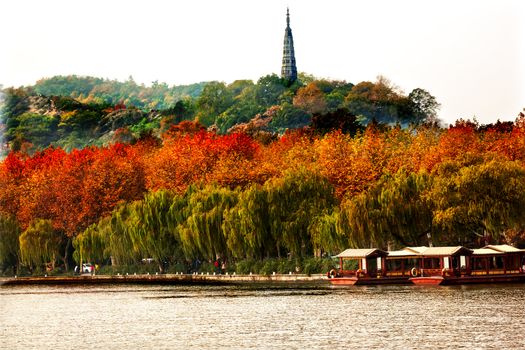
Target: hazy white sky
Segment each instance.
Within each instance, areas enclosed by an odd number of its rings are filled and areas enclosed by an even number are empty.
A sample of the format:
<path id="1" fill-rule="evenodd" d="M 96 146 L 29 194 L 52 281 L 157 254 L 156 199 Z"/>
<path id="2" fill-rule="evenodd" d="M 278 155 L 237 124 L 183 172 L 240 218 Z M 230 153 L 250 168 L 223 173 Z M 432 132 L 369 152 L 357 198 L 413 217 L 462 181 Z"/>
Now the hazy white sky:
<path id="1" fill-rule="evenodd" d="M 0 84 L 7 86 L 29 85 L 43 77 L 73 74 L 124 80 L 132 75 L 136 81 L 147 85 L 156 80 L 174 85 L 213 80 L 229 82 L 239 79 L 256 79 L 270 73 L 280 73 L 286 6 L 290 7 L 298 70 L 321 77 L 348 81 L 354 83 L 366 80 L 374 81 L 378 75 L 384 75 L 407 93 L 419 86 L 434 95 L 442 105 L 440 117 L 447 122 L 475 116 L 484 123 L 500 120 L 513 120 L 525 105 L 525 1 L 515 0 L 427 0 L 346 0 L 318 1 L 296 0 L 199 0 L 173 1 L 149 0 L 139 1 L 95 0 L 71 1 L 11 0 L 0 2 Z"/>

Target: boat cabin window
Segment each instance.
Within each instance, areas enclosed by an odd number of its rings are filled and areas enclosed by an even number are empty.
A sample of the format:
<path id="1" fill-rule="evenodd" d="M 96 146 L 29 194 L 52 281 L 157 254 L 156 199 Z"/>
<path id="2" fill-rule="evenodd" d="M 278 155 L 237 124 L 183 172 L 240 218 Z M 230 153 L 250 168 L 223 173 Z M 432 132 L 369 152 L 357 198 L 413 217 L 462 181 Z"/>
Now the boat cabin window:
<path id="1" fill-rule="evenodd" d="M 466 256 L 455 256 L 451 257 L 451 264 L 450 268 L 457 269 L 464 269 L 467 267 Z"/>
<path id="2" fill-rule="evenodd" d="M 472 261 L 472 270 L 486 270 L 487 268 L 487 258 L 485 257 L 474 257 L 470 260 Z"/>
<path id="3" fill-rule="evenodd" d="M 516 255 L 511 255 L 507 256 L 507 261 L 506 268 L 509 269 L 515 270 L 519 269 L 520 265 L 520 257 Z"/>
<path id="4" fill-rule="evenodd" d="M 406 259 L 405 264 L 405 268 L 410 269 L 415 267 L 418 268 L 419 266 L 419 259 L 417 258 L 408 258 L 410 259 Z"/>
<path id="5" fill-rule="evenodd" d="M 376 258 L 370 258 L 368 259 L 367 260 L 367 271 L 369 274 L 373 274 L 377 273 L 377 269 L 378 267 Z"/>
<path id="6" fill-rule="evenodd" d="M 346 259 L 348 260 L 343 260 L 343 270 L 351 270 L 353 271 L 358 269 L 358 261 L 354 259 L 355 260 L 350 260 Z"/>
<path id="7" fill-rule="evenodd" d="M 386 267 L 387 271 L 402 271 L 403 269 L 403 263 L 402 265 L 403 259 L 387 259 L 386 262 Z"/>
<path id="8" fill-rule="evenodd" d="M 450 262 L 449 257 L 444 257 L 443 260 L 443 268 L 447 268 L 446 269 L 450 268 Z"/>
<path id="9" fill-rule="evenodd" d="M 460 263 L 459 267 L 462 269 L 465 269 L 467 267 L 466 256 L 462 256 L 464 255 L 460 256 Z"/>
<path id="10" fill-rule="evenodd" d="M 440 268 L 440 258 L 424 258 L 423 261 L 423 268 L 426 269 L 436 269 Z"/>
<path id="11" fill-rule="evenodd" d="M 451 268 L 456 269 L 460 269 L 461 266 L 466 264 L 465 263 L 463 260 L 463 265 L 459 256 L 453 256 L 452 258 L 451 256 L 452 263 Z"/>
<path id="12" fill-rule="evenodd" d="M 489 258 L 489 269 L 503 269 L 504 265 L 502 256 L 496 256 Z"/>
<path id="13" fill-rule="evenodd" d="M 408 271 L 414 267 L 418 268 L 419 266 L 418 259 L 414 258 L 399 258 L 395 259 L 386 259 L 386 270 L 391 272 Z"/>

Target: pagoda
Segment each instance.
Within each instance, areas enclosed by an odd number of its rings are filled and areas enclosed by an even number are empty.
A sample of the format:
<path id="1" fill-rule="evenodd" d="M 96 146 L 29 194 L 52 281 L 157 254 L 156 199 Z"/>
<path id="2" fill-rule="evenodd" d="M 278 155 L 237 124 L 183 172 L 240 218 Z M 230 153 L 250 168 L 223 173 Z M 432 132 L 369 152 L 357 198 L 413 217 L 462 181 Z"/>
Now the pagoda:
<path id="1" fill-rule="evenodd" d="M 297 80 L 297 72 L 293 40 L 292 31 L 290 27 L 290 20 L 289 11 L 287 7 L 287 13 L 286 17 L 287 25 L 285 31 L 284 41 L 283 48 L 283 57 L 282 62 L 281 77 L 287 80 L 290 84 Z"/>

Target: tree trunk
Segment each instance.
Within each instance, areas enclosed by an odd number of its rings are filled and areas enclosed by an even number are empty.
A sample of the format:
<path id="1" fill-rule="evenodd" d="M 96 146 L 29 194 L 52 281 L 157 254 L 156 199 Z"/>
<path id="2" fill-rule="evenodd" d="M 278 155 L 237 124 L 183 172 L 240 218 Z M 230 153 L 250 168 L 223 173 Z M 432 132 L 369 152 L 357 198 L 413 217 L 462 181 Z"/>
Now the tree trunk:
<path id="1" fill-rule="evenodd" d="M 68 258 L 69 260 L 69 250 L 71 246 L 72 243 L 71 238 L 67 238 L 67 241 L 65 249 L 64 258 L 63 257 L 65 271 L 67 272 L 69 269 Z"/>

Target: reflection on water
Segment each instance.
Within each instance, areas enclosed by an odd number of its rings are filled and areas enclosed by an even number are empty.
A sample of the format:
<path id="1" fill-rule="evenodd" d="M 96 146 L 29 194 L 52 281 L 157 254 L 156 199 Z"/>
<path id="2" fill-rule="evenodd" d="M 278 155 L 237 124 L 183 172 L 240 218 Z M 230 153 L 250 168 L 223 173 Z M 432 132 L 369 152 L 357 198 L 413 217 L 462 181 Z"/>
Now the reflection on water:
<path id="1" fill-rule="evenodd" d="M 26 286 L 0 287 L 0 349 L 67 349 L 78 348 L 129 349 L 133 348 L 212 349 L 218 348 L 237 349 L 257 348 L 268 349 L 399 348 L 407 349 L 436 348 L 476 348 L 525 349 L 525 285 L 517 285 L 493 285 L 454 287 L 431 287 L 399 286 L 334 288 L 319 286 L 305 286 L 293 288 L 270 286 L 135 286 L 128 285 L 78 286 Z"/>

